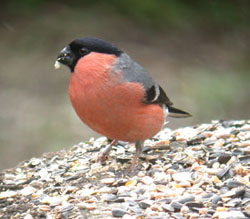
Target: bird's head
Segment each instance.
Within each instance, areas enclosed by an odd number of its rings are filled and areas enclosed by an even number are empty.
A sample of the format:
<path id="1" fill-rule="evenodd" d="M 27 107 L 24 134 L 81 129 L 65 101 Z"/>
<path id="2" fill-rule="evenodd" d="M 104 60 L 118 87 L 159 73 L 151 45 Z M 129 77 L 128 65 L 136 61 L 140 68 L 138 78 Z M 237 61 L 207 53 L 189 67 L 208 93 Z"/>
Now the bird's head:
<path id="1" fill-rule="evenodd" d="M 80 38 L 73 41 L 61 50 L 57 58 L 55 63 L 55 67 L 56 69 L 60 68 L 60 64 L 64 64 L 70 68 L 71 72 L 75 72 L 74 71 L 75 66 L 79 59 L 91 53 L 91 52 L 95 52 L 114 55 L 119 57 L 122 53 L 122 51 L 114 45 L 103 40 L 95 38 L 89 37 L 85 37 L 87 38 Z"/>

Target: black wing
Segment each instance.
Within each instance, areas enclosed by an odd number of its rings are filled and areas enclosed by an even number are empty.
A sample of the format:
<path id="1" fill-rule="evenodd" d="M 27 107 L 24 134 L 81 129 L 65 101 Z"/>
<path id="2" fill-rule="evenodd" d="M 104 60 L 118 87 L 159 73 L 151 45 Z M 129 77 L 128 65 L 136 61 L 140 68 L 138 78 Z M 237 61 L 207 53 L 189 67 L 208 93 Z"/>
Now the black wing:
<path id="1" fill-rule="evenodd" d="M 187 117 L 191 116 L 190 114 L 181 110 L 172 107 L 173 104 L 168 97 L 163 89 L 153 80 L 149 74 L 145 69 L 130 58 L 126 53 L 122 53 L 114 67 L 115 69 L 122 70 L 123 74 L 123 79 L 128 81 L 131 82 L 137 82 L 143 85 L 144 88 L 146 92 L 143 101 L 146 104 L 158 104 L 161 106 L 165 105 L 166 106 L 167 106 L 168 111 L 168 115 L 174 117 L 178 118 L 183 117 Z"/>
<path id="2" fill-rule="evenodd" d="M 142 84 L 146 92 L 145 95 L 145 99 L 142 101 L 149 104 L 151 103 L 155 103 L 160 105 L 164 104 L 168 105 L 172 105 L 172 103 L 165 93 L 163 89 L 154 81 L 146 70 L 141 66 L 134 61 L 125 53 L 124 53 L 116 60 L 118 60 L 114 67 L 115 69 L 122 70 L 123 74 L 123 79 L 128 81 L 131 82 L 137 82 L 141 84 Z"/>

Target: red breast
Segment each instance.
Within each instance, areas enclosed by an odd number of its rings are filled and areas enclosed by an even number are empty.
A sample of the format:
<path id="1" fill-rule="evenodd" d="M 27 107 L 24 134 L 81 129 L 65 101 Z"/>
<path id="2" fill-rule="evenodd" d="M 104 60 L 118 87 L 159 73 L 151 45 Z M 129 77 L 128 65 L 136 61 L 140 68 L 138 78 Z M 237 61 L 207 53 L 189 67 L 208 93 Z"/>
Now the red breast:
<path id="1" fill-rule="evenodd" d="M 161 107 L 156 104 L 144 104 L 142 101 L 144 97 L 145 93 L 143 86 L 138 83 L 133 83 L 125 81 L 121 76 L 121 72 L 114 71 L 112 67 L 114 66 L 116 59 L 116 55 L 111 55 L 93 52 L 78 60 L 75 69 L 70 78 L 69 93 L 71 102 L 76 112 L 82 121 L 95 131 L 111 139 L 116 139 L 131 142 L 142 140 L 144 140 L 153 136 L 160 131 L 164 122 L 164 113 Z"/>

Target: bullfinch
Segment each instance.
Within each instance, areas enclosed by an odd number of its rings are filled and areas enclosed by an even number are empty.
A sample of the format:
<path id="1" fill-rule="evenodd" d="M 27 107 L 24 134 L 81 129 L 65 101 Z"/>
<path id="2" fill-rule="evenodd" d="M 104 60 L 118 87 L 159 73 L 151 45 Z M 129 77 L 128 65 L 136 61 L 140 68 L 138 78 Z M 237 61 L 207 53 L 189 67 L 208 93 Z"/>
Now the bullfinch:
<path id="1" fill-rule="evenodd" d="M 113 140 L 104 150 L 99 153 L 98 160 L 102 162 L 106 159 L 107 155 L 111 149 L 112 145 L 116 144 L 118 140 L 135 143 L 136 149 L 136 153 L 130 166 L 129 171 L 133 170 L 142 151 L 145 140 L 154 136 L 162 129 L 167 116 L 180 118 L 189 117 L 189 113 L 183 111 L 173 107 L 171 102 L 162 88 L 156 83 L 145 69 L 134 61 L 130 56 L 112 44 L 100 39 L 90 37 L 76 39 L 63 48 L 56 59 L 55 68 L 60 68 L 60 63 L 69 67 L 71 73 L 68 93 L 75 112 L 84 123 L 98 133 L 107 137 Z"/>

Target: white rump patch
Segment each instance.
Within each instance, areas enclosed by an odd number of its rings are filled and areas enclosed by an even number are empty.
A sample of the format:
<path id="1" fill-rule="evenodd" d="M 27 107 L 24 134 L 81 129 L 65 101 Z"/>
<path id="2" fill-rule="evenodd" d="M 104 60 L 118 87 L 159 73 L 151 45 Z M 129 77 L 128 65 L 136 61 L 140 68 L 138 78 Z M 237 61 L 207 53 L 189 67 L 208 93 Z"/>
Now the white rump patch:
<path id="1" fill-rule="evenodd" d="M 165 121 L 167 116 L 168 116 L 169 112 L 168 108 L 165 104 L 163 105 L 162 106 L 164 114 L 164 115 Z"/>

